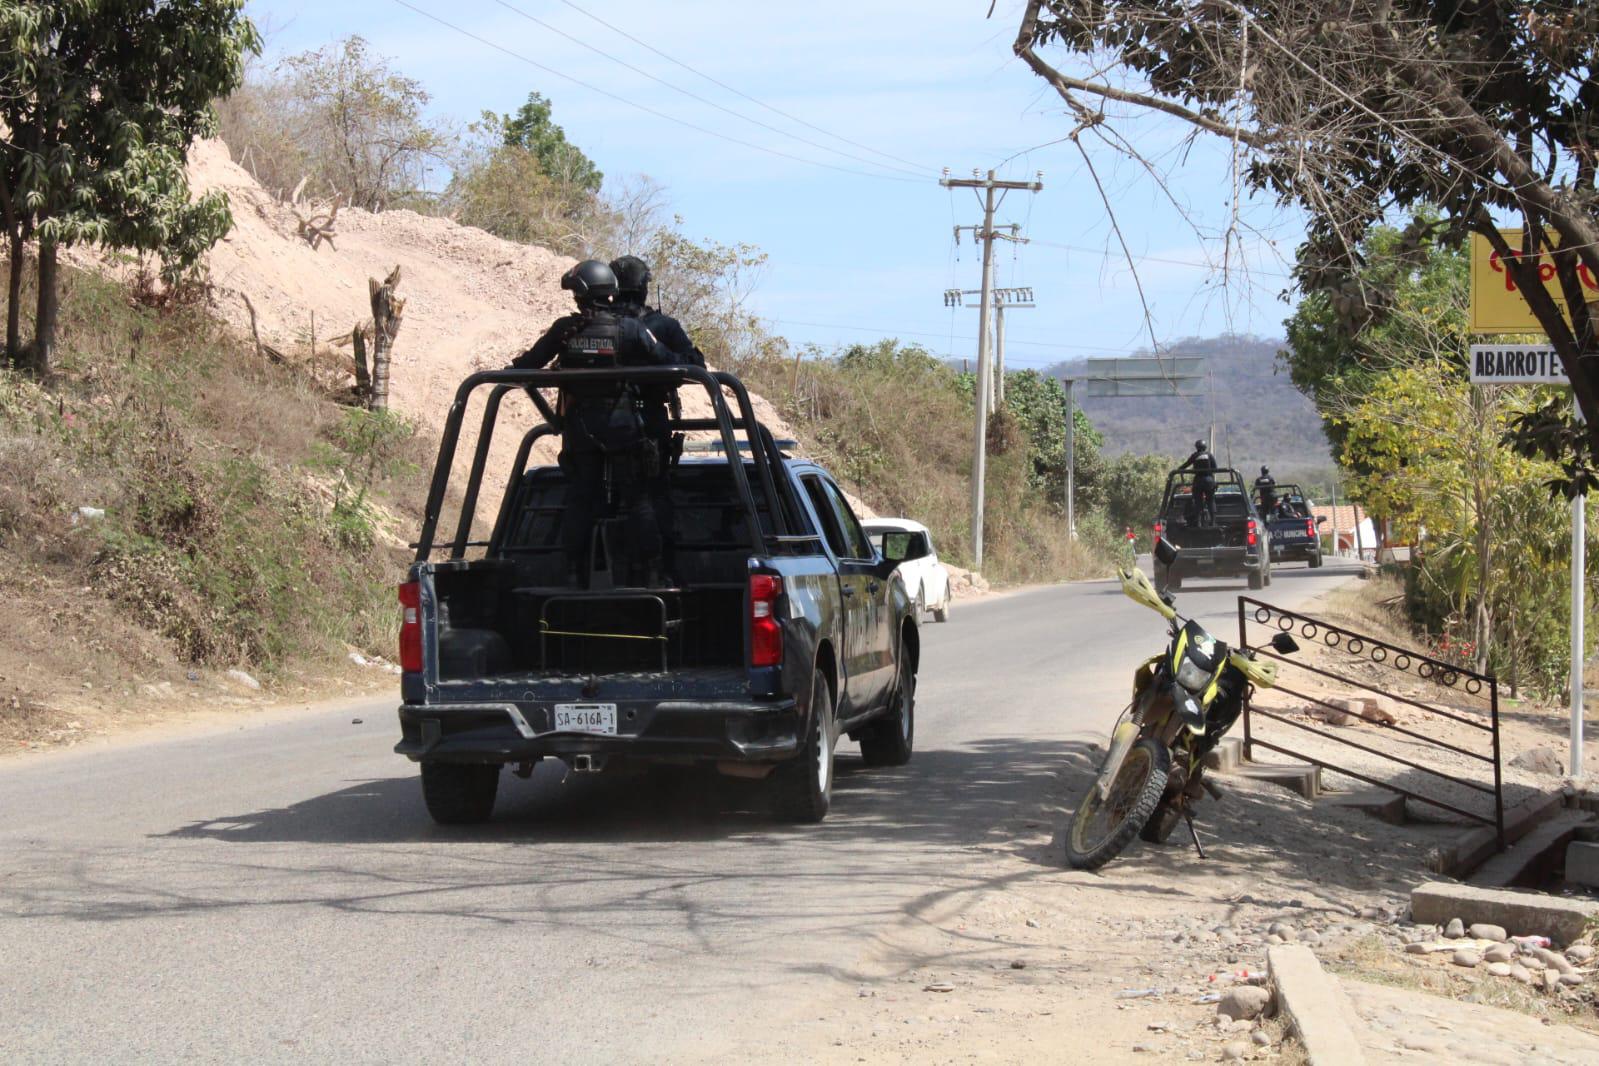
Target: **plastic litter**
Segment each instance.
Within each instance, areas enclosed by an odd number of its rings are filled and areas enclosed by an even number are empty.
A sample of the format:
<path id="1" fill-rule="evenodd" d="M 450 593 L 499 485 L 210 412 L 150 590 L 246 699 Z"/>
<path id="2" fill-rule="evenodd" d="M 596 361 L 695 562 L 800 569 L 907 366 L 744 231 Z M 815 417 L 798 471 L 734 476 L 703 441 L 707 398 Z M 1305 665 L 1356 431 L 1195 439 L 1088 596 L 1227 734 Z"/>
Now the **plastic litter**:
<path id="1" fill-rule="evenodd" d="M 1157 988 L 1148 988 L 1144 989 L 1125 989 L 1117 993 L 1115 998 L 1120 999 L 1131 999 L 1157 997 L 1161 994 L 1161 990 Z"/>

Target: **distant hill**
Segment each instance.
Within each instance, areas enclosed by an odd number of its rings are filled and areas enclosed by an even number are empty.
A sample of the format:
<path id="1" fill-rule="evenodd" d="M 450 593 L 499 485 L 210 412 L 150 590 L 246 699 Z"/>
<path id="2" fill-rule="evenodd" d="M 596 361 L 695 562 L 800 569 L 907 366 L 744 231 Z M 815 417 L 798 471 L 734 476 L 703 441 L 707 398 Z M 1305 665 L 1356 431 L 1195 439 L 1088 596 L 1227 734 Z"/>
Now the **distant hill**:
<path id="1" fill-rule="evenodd" d="M 1333 466 L 1319 415 L 1310 400 L 1297 391 L 1276 364 L 1276 354 L 1283 342 L 1251 336 L 1184 339 L 1161 351 L 1163 356 L 1204 356 L 1214 384 L 1214 416 L 1211 397 L 1175 398 L 1123 398 L 1089 397 L 1080 385 L 1075 391 L 1079 404 L 1105 438 L 1106 453 L 1159 452 L 1186 457 L 1195 439 L 1210 436 L 1213 416 L 1216 434 L 1211 447 L 1221 462 L 1231 464 L 1251 474 L 1263 462 L 1281 479 L 1286 475 L 1303 478 L 1317 471 L 1330 471 Z M 1086 368 L 1083 359 L 1056 364 L 1044 372 L 1058 377 L 1081 376 Z"/>

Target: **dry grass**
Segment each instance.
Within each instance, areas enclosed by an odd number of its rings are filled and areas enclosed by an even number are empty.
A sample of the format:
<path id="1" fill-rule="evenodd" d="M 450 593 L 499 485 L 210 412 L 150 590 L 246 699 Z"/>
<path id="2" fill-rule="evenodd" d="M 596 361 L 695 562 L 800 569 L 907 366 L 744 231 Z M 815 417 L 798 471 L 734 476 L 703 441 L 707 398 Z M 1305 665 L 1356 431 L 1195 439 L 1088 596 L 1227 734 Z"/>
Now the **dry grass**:
<path id="1" fill-rule="evenodd" d="M 1405 989 L 1456 1000 L 1515 1011 L 1549 1022 L 1568 1024 L 1599 1033 L 1599 1018 L 1590 1002 L 1551 995 L 1510 978 L 1498 978 L 1478 969 L 1469 970 L 1450 965 L 1446 953 L 1422 956 L 1403 954 L 1377 936 L 1354 941 L 1322 959 L 1328 970 L 1339 977 Z"/>
<path id="2" fill-rule="evenodd" d="M 56 367 L 42 384 L 0 370 L 0 587 L 10 608 L 10 623 L 0 635 L 0 739 L 48 738 L 98 706 L 116 712 L 147 682 L 186 682 L 192 669 L 242 667 L 269 681 L 291 682 L 309 669 L 341 667 L 346 644 L 386 656 L 392 645 L 392 586 L 403 575 L 404 554 L 352 534 L 308 482 L 307 467 L 337 450 L 334 430 L 349 416 L 301 376 L 262 361 L 198 307 L 145 308 L 135 305 L 122 285 L 67 270 Z M 411 440 L 411 463 L 375 488 L 379 503 L 416 505 L 424 445 Z M 79 507 L 97 507 L 105 516 L 79 521 Z"/>
<path id="3" fill-rule="evenodd" d="M 812 358 L 799 364 L 772 359 L 753 360 L 735 369 L 750 388 L 769 399 L 794 427 L 806 452 L 825 464 L 842 485 L 883 514 L 910 517 L 929 525 L 942 558 L 969 568 L 973 549 L 969 534 L 973 424 L 972 401 L 961 392 L 954 372 L 916 349 L 900 349 L 898 355 L 846 364 Z M 1012 420 L 999 416 L 990 423 L 985 520 L 985 577 L 1011 583 L 1055 581 L 1109 574 L 1110 562 L 1085 544 L 1068 540 L 1055 500 L 1045 498 L 1029 485 L 1028 438 Z"/>

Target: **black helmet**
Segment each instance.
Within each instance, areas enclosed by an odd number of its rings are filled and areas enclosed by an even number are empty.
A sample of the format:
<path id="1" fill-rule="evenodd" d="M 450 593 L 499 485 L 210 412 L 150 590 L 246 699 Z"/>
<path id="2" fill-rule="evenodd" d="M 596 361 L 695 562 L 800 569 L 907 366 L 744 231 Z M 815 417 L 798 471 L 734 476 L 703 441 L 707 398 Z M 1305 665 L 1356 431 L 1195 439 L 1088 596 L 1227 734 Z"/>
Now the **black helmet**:
<path id="1" fill-rule="evenodd" d="M 1260 468 L 1260 472 L 1262 476 L 1269 476 L 1269 471 L 1266 465 L 1262 465 Z"/>
<path id="2" fill-rule="evenodd" d="M 563 289 L 572 292 L 578 303 L 594 302 L 615 296 L 618 290 L 617 277 L 610 266 L 598 260 L 585 260 L 577 264 L 563 275 L 561 283 Z"/>
<path id="3" fill-rule="evenodd" d="M 635 297 L 642 301 L 646 295 L 652 276 L 649 266 L 639 256 L 625 255 L 611 261 L 610 266 L 615 275 L 620 293 Z"/>
<path id="4" fill-rule="evenodd" d="M 1202 452 L 1208 450 L 1207 446 L 1207 442 L 1202 439 L 1195 441 L 1195 452 Z"/>

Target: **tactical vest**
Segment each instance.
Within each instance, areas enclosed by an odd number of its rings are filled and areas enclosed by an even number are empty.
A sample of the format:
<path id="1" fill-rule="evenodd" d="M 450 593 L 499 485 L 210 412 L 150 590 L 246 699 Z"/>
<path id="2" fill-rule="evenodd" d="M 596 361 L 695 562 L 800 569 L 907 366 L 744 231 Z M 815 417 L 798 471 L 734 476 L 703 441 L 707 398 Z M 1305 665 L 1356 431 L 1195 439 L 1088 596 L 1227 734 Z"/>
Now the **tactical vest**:
<path id="1" fill-rule="evenodd" d="M 562 369 L 607 369 L 617 366 L 622 342 L 621 318 L 609 311 L 596 310 L 589 315 L 582 328 L 567 338 L 560 360 Z"/>

